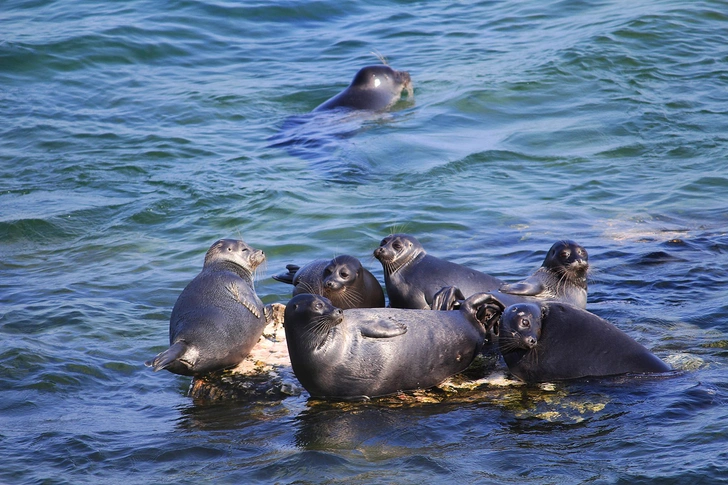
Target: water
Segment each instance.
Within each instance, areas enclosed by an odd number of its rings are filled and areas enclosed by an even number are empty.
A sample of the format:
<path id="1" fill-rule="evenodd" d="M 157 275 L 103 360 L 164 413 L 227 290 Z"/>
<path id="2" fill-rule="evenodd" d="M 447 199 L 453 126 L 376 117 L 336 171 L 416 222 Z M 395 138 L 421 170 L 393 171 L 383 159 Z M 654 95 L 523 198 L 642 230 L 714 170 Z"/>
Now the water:
<path id="1" fill-rule="evenodd" d="M 728 17 L 725 2 L 452 1 L 158 2 L 5 1 L 0 18 L 0 356 L 2 483 L 553 483 L 718 483 L 727 477 L 728 218 L 728 50 L 725 39 Z M 678 377 L 560 384 L 545 388 L 489 386 L 439 404 L 345 406 L 309 401 L 306 395 L 270 402 L 193 403 L 186 395 L 189 379 L 148 370 L 141 363 L 166 347 L 169 313 L 180 291 L 199 272 L 205 250 L 219 237 L 240 237 L 267 253 L 267 267 L 258 275 L 257 292 L 266 303 L 287 301 L 289 288 L 269 277 L 289 264 L 345 253 L 357 256 L 382 281 L 381 265 L 370 256 L 381 238 L 394 230 L 411 232 L 434 254 L 515 282 L 534 271 L 555 239 L 572 238 L 588 248 L 592 269 L 588 309 L 610 320 L 679 370 Z M 272 143 L 290 117 L 303 115 L 345 87 L 359 67 L 378 62 L 373 52 L 384 54 L 392 66 L 412 73 L 415 104 L 400 104 L 389 114 L 307 125 L 304 135 L 316 143 L 308 152 Z"/>

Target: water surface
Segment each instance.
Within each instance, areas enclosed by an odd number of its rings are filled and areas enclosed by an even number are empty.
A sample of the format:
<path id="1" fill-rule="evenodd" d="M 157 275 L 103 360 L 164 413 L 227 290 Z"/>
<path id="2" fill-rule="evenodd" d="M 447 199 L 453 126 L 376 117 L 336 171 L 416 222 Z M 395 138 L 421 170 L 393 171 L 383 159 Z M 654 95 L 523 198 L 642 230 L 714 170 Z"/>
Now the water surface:
<path id="1" fill-rule="evenodd" d="M 14 1 L 4 4 L 0 45 L 0 352 L 2 481 L 8 483 L 480 483 L 718 483 L 727 470 L 728 222 L 728 89 L 727 15 L 724 2 L 520 1 L 446 2 L 383 1 L 257 2 Z M 201 269 L 204 252 L 219 237 L 241 237 L 267 254 L 267 267 L 258 275 L 257 292 L 266 303 L 287 301 L 290 289 L 269 277 L 291 263 L 352 253 L 382 281 L 381 265 L 370 255 L 382 237 L 396 230 L 415 234 L 431 253 L 515 282 L 534 271 L 555 239 L 572 238 L 588 248 L 592 268 L 588 308 L 618 326 L 681 372 L 671 379 L 618 379 L 537 387 L 492 385 L 442 403 L 398 406 L 375 402 L 348 407 L 309 400 L 307 394 L 279 401 L 203 404 L 186 397 L 189 378 L 152 372 L 141 363 L 166 347 L 169 313 L 180 291 Z M 360 67 L 379 62 L 374 52 L 384 55 L 393 67 L 411 72 L 415 102 L 398 104 L 390 113 L 308 124 L 303 138 L 315 141 L 309 150 L 273 143 L 291 116 L 302 116 L 345 87 Z"/>

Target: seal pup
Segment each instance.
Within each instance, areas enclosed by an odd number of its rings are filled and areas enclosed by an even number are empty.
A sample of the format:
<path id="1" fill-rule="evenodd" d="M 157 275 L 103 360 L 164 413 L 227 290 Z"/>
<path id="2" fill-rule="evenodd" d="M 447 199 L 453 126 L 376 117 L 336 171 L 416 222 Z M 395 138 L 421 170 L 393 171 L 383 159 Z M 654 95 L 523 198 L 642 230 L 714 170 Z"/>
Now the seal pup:
<path id="1" fill-rule="evenodd" d="M 398 71 L 385 64 L 362 67 L 357 73 L 348 87 L 343 91 L 315 108 L 314 112 L 330 110 L 337 108 L 346 108 L 356 110 L 363 110 L 382 111 L 388 109 L 400 99 L 403 91 L 407 91 L 409 98 L 413 95 L 412 83 L 409 73 L 405 71 Z"/>
<path id="2" fill-rule="evenodd" d="M 531 383 L 626 374 L 663 373 L 672 370 L 669 366 L 625 333 L 607 321 L 587 311 L 564 302 L 539 302 L 519 303 L 506 308 L 500 316 L 499 349 L 511 373 L 527 383 Z"/>
<path id="3" fill-rule="evenodd" d="M 373 254 L 381 263 L 384 270 L 384 278 L 390 305 L 395 308 L 430 309 L 435 294 L 443 287 L 452 286 L 458 287 L 466 298 L 476 293 L 495 291 L 504 284 L 502 280 L 470 268 L 429 255 L 415 237 L 405 234 L 393 234 L 384 238 Z"/>
<path id="4" fill-rule="evenodd" d="M 490 300 L 488 295 L 466 300 L 458 311 L 439 312 L 395 309 L 391 308 L 343 310 L 334 306 L 323 295 L 301 294 L 292 298 L 286 306 L 284 324 L 292 368 L 297 378 L 312 397 L 332 399 L 353 400 L 384 396 L 401 391 L 429 388 L 438 385 L 447 378 L 466 369 L 483 346 L 486 325 L 493 323 L 478 320 L 478 313 L 483 314 L 482 306 Z"/>
<path id="5" fill-rule="evenodd" d="M 501 285 L 499 292 L 514 295 L 535 297 L 540 300 L 551 300 L 569 303 L 581 308 L 586 308 L 587 298 L 587 273 L 589 268 L 587 251 L 580 245 L 573 241 L 564 240 L 554 243 L 547 254 L 541 267 L 525 280 L 518 283 Z"/>
<path id="6" fill-rule="evenodd" d="M 292 297 L 305 292 L 324 296 L 329 299 L 334 306 L 344 309 L 355 308 L 377 308 L 385 306 L 384 292 L 379 282 L 368 270 L 363 267 L 357 258 L 347 255 L 341 255 L 329 260 L 321 259 L 313 261 L 301 267 L 294 264 L 286 265 L 287 272 L 272 277 L 276 280 L 294 285 Z"/>
<path id="7" fill-rule="evenodd" d="M 213 244 L 206 253 L 202 271 L 187 285 L 178 298 L 173 308 L 170 320 L 170 347 L 145 364 L 157 371 L 164 369 L 176 374 L 187 375 L 199 375 L 235 366 L 245 358 L 262 335 L 266 322 L 263 304 L 254 291 L 253 272 L 266 259 L 263 251 L 252 248 L 241 240 L 221 239 Z"/>

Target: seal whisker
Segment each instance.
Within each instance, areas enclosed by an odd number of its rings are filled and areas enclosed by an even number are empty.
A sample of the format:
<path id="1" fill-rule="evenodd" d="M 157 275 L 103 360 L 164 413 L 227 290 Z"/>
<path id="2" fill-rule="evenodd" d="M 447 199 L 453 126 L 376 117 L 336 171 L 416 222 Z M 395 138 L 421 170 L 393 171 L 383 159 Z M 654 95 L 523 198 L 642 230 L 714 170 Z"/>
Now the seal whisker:
<path id="1" fill-rule="evenodd" d="M 313 285 L 315 284 L 310 282 L 299 280 L 298 281 L 297 287 L 301 287 L 304 291 L 306 293 L 316 294 L 324 296 L 324 288 L 320 285 Z"/>
<path id="2" fill-rule="evenodd" d="M 342 296 L 347 302 L 351 308 L 356 308 L 360 307 L 363 301 L 363 295 L 359 292 L 352 288 L 348 289 L 350 290 L 346 290 L 341 293 Z"/>
<path id="3" fill-rule="evenodd" d="M 309 324 L 301 334 L 306 340 L 310 339 L 314 340 L 317 348 L 321 346 L 327 337 L 330 330 L 333 326 L 331 323 L 331 318 L 327 315 L 323 315 L 312 318 Z"/>
<path id="4" fill-rule="evenodd" d="M 386 57 L 379 52 L 375 49 L 375 50 L 369 52 L 378 58 L 382 64 L 387 65 L 388 65 L 388 63 Z"/>
<path id="5" fill-rule="evenodd" d="M 339 297 L 345 304 L 348 308 L 354 308 L 358 307 L 357 303 L 352 292 L 344 290 L 339 293 Z"/>

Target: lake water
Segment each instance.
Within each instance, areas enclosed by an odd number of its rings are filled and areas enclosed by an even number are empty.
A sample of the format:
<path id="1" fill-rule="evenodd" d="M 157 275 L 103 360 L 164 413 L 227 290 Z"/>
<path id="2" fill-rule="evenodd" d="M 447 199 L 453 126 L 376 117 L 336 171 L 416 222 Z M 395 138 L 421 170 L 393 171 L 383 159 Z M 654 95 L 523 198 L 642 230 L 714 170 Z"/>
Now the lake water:
<path id="1" fill-rule="evenodd" d="M 720 1 L 371 1 L 249 1 L 4 1 L 0 17 L 0 431 L 2 483 L 333 483 L 719 483 L 728 477 L 728 7 Z M 576 382 L 539 387 L 493 385 L 442 403 L 399 406 L 375 401 L 349 407 L 309 400 L 306 394 L 282 400 L 196 404 L 186 394 L 190 378 L 149 371 L 142 363 L 167 346 L 169 314 L 180 291 L 200 271 L 205 250 L 220 237 L 239 237 L 268 255 L 255 287 L 265 303 L 286 302 L 291 288 L 270 278 L 289 264 L 347 253 L 358 257 L 382 282 L 382 269 L 371 253 L 392 230 L 415 234 L 430 253 L 517 282 L 537 268 L 554 240 L 572 238 L 588 249 L 592 268 L 588 308 L 617 325 L 679 371 L 675 377 Z M 400 103 L 390 113 L 308 123 L 302 136 L 314 141 L 308 150 L 272 143 L 291 116 L 304 115 L 346 86 L 360 66 L 379 63 L 374 51 L 413 77 L 414 103 Z"/>

